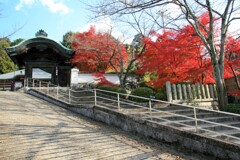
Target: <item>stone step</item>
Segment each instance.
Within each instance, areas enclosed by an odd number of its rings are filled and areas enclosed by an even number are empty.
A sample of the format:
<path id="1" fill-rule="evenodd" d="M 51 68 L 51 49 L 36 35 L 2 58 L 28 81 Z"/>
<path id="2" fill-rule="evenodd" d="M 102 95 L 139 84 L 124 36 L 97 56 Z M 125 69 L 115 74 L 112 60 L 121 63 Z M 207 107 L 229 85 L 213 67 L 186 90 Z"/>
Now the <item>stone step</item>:
<path id="1" fill-rule="evenodd" d="M 159 104 L 153 104 L 154 107 L 153 108 L 164 110 L 180 110 L 191 109 L 191 108 L 183 106 L 174 105 L 170 104 L 172 105 L 168 104 L 164 104 L 163 103 Z"/>
<path id="2" fill-rule="evenodd" d="M 232 130 L 233 128 L 219 125 L 215 124 L 207 123 L 199 123 L 198 121 L 198 127 L 197 125 L 198 129 L 202 130 L 201 129 L 213 131 L 219 131 Z M 189 124 L 190 123 L 186 123 L 184 124 L 190 125 L 195 127 L 195 121 L 193 121 Z M 188 127 L 180 127 L 183 129 L 187 130 Z M 232 123 L 222 123 L 225 125 L 229 125 Z M 240 125 L 240 121 L 238 124 Z M 240 127 L 239 130 L 240 132 Z"/>
<path id="3" fill-rule="evenodd" d="M 221 116 L 223 117 L 210 117 L 202 119 L 205 120 L 213 122 L 223 122 L 228 121 L 239 120 L 239 117 L 225 116 Z M 172 115 L 170 116 L 161 116 L 161 118 L 162 118 L 175 121 L 184 120 L 188 120 L 188 118 L 186 117 Z M 192 116 L 191 118 L 193 118 Z"/>
<path id="4" fill-rule="evenodd" d="M 212 132 L 206 133 L 203 135 L 208 135 L 209 136 L 218 138 L 223 139 L 227 139 L 225 138 L 229 139 L 230 138 L 225 135 L 235 135 L 236 138 L 240 140 L 240 137 L 236 137 L 237 134 L 240 134 L 240 130 L 234 129 L 230 129 L 228 130 L 220 130 L 214 133 Z"/>
<path id="5" fill-rule="evenodd" d="M 218 125 L 207 122 L 204 122 L 200 120 L 196 121 L 198 122 L 198 126 L 203 128 L 206 127 L 211 127 L 218 126 Z M 239 126 L 240 124 L 240 122 L 236 121 L 238 122 L 227 121 L 223 121 L 225 122 L 221 122 L 221 124 L 229 125 L 233 126 L 238 124 Z M 181 123 L 188 125 L 195 125 L 195 121 L 193 120 L 184 120 L 182 121 L 178 121 Z"/>

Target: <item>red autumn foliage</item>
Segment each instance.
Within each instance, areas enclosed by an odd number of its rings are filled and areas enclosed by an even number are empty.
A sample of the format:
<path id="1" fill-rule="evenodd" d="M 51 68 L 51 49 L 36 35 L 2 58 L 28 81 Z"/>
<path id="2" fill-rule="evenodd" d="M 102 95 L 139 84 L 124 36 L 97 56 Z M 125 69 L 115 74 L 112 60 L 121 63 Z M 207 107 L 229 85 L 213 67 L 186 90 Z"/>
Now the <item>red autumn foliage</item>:
<path id="1" fill-rule="evenodd" d="M 225 55 L 226 63 L 225 67 L 228 72 L 231 71 L 231 68 L 236 68 L 240 67 L 240 39 L 236 39 L 232 37 L 228 37 L 227 41 L 226 42 L 226 48 Z M 229 72 L 231 73 L 227 73 L 229 74 L 225 76 L 225 78 L 229 78 L 232 77 L 232 72 Z M 239 75 L 239 72 L 235 71 L 237 75 L 238 73 Z"/>
<path id="2" fill-rule="evenodd" d="M 121 59 L 124 64 L 127 60 L 128 55 L 126 51 L 126 49 L 124 45 L 109 34 L 107 33 L 98 33 L 96 32 L 94 27 L 92 27 L 86 32 L 82 33 L 78 33 L 74 35 L 74 39 L 72 45 L 73 50 L 75 51 L 75 55 L 72 59 L 72 63 L 79 68 L 80 71 L 91 72 L 105 72 L 110 69 L 114 68 L 118 70 L 120 65 L 119 59 Z M 113 66 L 110 64 L 110 60 L 112 62 Z"/>
<path id="3" fill-rule="evenodd" d="M 236 97 L 240 97 L 240 90 L 234 90 L 236 91 L 231 91 L 227 93 L 227 95 L 236 96 Z"/>
<path id="4" fill-rule="evenodd" d="M 195 29 L 190 25 L 188 25 L 183 27 L 180 31 L 168 30 L 164 30 L 162 34 L 158 34 L 152 31 L 151 33 L 158 37 L 155 42 L 151 38 L 147 38 L 143 39 L 143 40 L 146 45 L 146 50 L 143 55 L 139 58 L 138 69 L 138 74 L 144 74 L 146 73 L 154 75 L 156 77 L 154 79 L 150 80 L 149 84 L 155 88 L 161 88 L 167 81 L 171 81 L 171 83 L 184 82 L 188 82 L 193 83 L 197 82 L 206 83 L 215 83 L 213 72 L 213 70 L 210 57 L 205 48 L 200 38 L 196 34 Z M 240 41 L 237 41 L 229 37 L 226 47 L 226 56 L 229 52 L 234 53 L 239 52 Z M 225 77 L 232 77 L 233 75 L 229 65 L 225 65 Z M 199 19 L 203 24 L 207 25 L 209 20 L 204 13 Z M 226 62 L 235 66 L 240 63 L 236 60 L 226 60 Z"/>
<path id="5" fill-rule="evenodd" d="M 107 80 L 105 76 L 103 75 L 105 74 L 99 73 L 94 73 L 91 75 L 96 77 L 96 81 L 98 81 L 97 86 L 118 86 L 113 83 Z"/>

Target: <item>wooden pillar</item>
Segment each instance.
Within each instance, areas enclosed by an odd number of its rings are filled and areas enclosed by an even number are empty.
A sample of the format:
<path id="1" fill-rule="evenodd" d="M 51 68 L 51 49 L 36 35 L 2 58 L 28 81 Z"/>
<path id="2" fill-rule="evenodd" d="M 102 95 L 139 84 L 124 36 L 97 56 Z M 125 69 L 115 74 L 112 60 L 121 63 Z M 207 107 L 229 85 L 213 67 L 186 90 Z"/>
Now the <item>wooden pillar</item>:
<path id="1" fill-rule="evenodd" d="M 206 98 L 210 98 L 209 87 L 206 83 L 205 88 L 206 94 Z"/>
<path id="2" fill-rule="evenodd" d="M 176 85 L 174 84 L 172 85 L 173 91 L 173 96 L 174 100 L 177 100 L 177 96 Z"/>
<path id="3" fill-rule="evenodd" d="M 188 98 L 191 98 L 189 99 L 193 98 L 193 96 L 191 86 L 190 84 L 187 84 L 187 88 Z"/>
<path id="4" fill-rule="evenodd" d="M 196 99 L 197 98 L 196 87 L 193 83 L 191 86 L 192 87 L 192 91 L 193 99 Z"/>
<path id="5" fill-rule="evenodd" d="M 184 84 L 182 85 L 183 93 L 183 99 L 187 100 L 188 99 L 187 94 L 186 85 Z"/>
<path id="6" fill-rule="evenodd" d="M 202 84 L 200 84 L 201 91 L 202 95 L 202 99 L 205 99 L 206 98 L 205 89 L 204 85 Z"/>
<path id="7" fill-rule="evenodd" d="M 211 85 L 209 85 L 210 94 L 210 98 L 214 98 L 214 88 L 212 83 Z"/>
<path id="8" fill-rule="evenodd" d="M 172 102 L 172 96 L 171 85 L 169 81 L 167 81 L 166 84 L 167 100 L 170 102 Z"/>
<path id="9" fill-rule="evenodd" d="M 201 91 L 200 86 L 200 84 L 198 83 L 195 84 L 196 87 L 197 99 L 202 99 Z"/>
<path id="10" fill-rule="evenodd" d="M 177 87 L 179 98 L 181 101 L 183 99 L 182 94 L 181 84 L 178 84 Z"/>

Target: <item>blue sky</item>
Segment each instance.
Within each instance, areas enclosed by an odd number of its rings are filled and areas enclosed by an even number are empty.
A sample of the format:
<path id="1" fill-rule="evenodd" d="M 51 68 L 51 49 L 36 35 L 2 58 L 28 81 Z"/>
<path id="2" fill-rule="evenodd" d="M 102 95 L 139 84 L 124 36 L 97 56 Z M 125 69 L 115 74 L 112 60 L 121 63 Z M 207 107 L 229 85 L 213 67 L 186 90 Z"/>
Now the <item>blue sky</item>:
<path id="1" fill-rule="evenodd" d="M 87 5 L 84 4 L 84 0 L 23 0 L 0 0 L 0 7 L 1 15 L 0 22 L 1 26 L 0 33 L 0 37 L 4 37 L 11 33 L 19 27 L 23 26 L 23 28 L 9 38 L 12 41 L 18 38 L 28 39 L 29 38 L 33 38 L 38 30 L 41 29 L 48 33 L 48 37 L 53 39 L 57 41 L 61 41 L 64 34 L 69 31 L 82 31 L 87 29 L 91 23 L 90 18 L 92 13 L 87 9 Z M 90 3 L 95 3 L 95 0 L 91 0 Z"/>
<path id="2" fill-rule="evenodd" d="M 80 32 L 87 31 L 91 24 L 95 26 L 97 31 L 101 32 L 105 32 L 111 30 L 111 34 L 116 38 L 118 38 L 126 43 L 131 43 L 133 36 L 138 32 L 128 27 L 124 28 L 124 26 L 120 23 L 113 22 L 110 18 L 105 18 L 96 22 L 90 19 L 94 15 L 88 10 L 88 6 L 84 3 L 92 4 L 97 3 L 98 0 L 0 0 L 0 22 L 1 26 L 0 33 L 0 37 L 7 36 L 15 30 L 23 26 L 23 28 L 9 38 L 12 41 L 18 38 L 28 39 L 34 37 L 36 32 L 41 29 L 48 33 L 48 37 L 56 41 L 61 41 L 64 34 L 69 31 Z M 230 32 L 240 35 L 239 25 L 239 21 L 234 22 L 236 23 L 230 26 Z M 176 14 L 176 12 L 171 12 L 171 14 Z M 172 8 L 167 10 L 172 11 Z"/>

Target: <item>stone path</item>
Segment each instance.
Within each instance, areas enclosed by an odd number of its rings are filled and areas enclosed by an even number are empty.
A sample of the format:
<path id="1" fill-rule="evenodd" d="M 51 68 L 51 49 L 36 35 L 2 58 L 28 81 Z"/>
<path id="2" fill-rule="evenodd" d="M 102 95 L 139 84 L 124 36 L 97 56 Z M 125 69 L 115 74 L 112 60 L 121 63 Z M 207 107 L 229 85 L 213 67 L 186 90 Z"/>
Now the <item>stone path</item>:
<path id="1" fill-rule="evenodd" d="M 97 159 L 132 159 L 136 160 L 141 159 L 164 159 L 169 160 L 194 159 L 211 159 L 211 158 L 201 155 L 194 154 L 163 143 L 137 136 L 131 134 L 110 126 L 105 125 L 67 111 L 57 106 L 48 103 L 44 101 L 23 93 L 11 92 L 0 92 L 0 160 L 27 159 L 86 159 L 90 160 Z"/>

